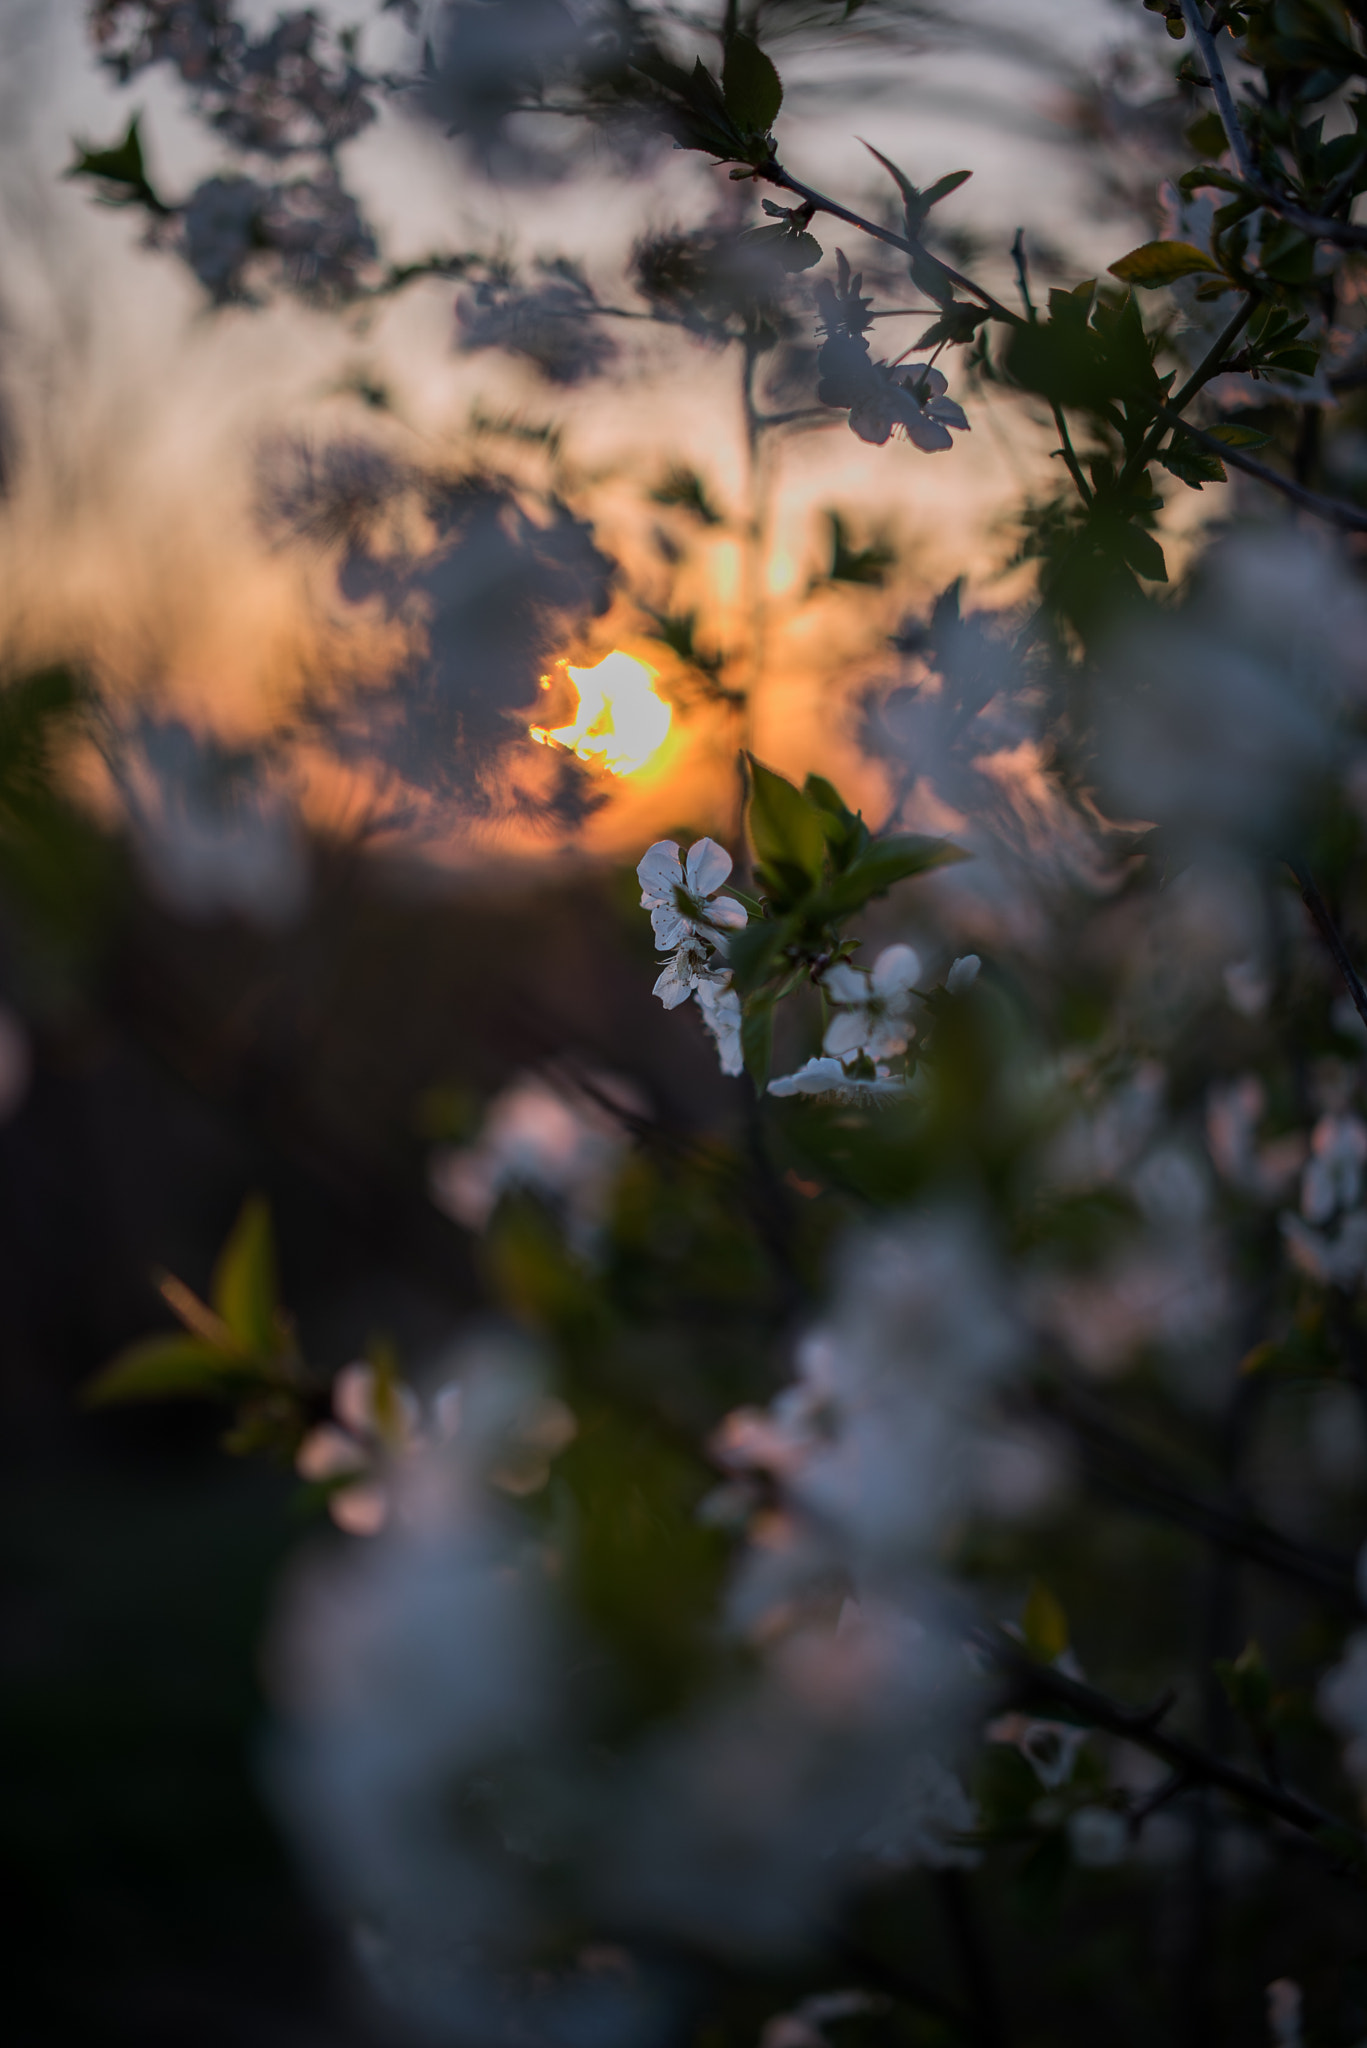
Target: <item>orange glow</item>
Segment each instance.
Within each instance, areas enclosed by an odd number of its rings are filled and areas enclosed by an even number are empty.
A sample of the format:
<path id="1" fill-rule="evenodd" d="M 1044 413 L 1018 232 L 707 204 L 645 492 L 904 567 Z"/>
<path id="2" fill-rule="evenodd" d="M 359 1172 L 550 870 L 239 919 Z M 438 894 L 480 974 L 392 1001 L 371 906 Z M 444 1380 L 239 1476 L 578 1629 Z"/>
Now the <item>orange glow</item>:
<path id="1" fill-rule="evenodd" d="M 672 709 L 656 694 L 656 670 L 628 654 L 617 649 L 592 668 L 565 667 L 579 692 L 579 707 L 571 724 L 557 728 L 529 727 L 530 737 L 541 744 L 559 743 L 585 761 L 620 776 L 630 775 L 645 765 L 663 744 L 672 723 Z M 543 688 L 550 687 L 550 678 L 543 678 Z"/>

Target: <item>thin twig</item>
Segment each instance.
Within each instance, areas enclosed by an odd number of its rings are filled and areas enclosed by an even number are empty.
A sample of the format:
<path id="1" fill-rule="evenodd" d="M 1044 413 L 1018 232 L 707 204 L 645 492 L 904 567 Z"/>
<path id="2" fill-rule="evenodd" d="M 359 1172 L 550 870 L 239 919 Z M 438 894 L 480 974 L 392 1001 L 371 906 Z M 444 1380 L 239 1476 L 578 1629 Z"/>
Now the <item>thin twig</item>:
<path id="1" fill-rule="evenodd" d="M 1203 60 L 1228 142 L 1242 178 L 1251 185 L 1259 184 L 1258 172 L 1239 117 L 1214 38 L 1206 27 L 1199 0 L 1181 0 L 1182 12 Z"/>
<path id="2" fill-rule="evenodd" d="M 975 1640 L 991 1659 L 1013 1682 L 1013 1696 L 1023 1709 L 1033 1704 L 1065 1708 L 1086 1724 L 1126 1740 L 1167 1763 L 1191 1783 L 1212 1786 L 1244 1804 L 1315 1839 L 1341 1859 L 1350 1855 L 1360 1883 L 1367 1863 L 1367 1839 L 1355 1826 L 1292 1789 L 1273 1785 L 1160 1725 L 1172 1703 L 1171 1696 L 1147 1709 L 1131 1709 L 1096 1688 L 1051 1666 L 1040 1665 L 1005 1630 L 981 1631 Z"/>
<path id="3" fill-rule="evenodd" d="M 1345 247 L 1367 247 L 1367 228 L 1310 212 L 1295 201 L 1273 192 L 1261 179 L 1226 76 L 1216 42 L 1204 22 L 1199 0 L 1181 0 L 1182 11 L 1204 62 L 1224 130 L 1240 176 L 1257 199 L 1307 235 Z M 1327 197 L 1327 204 L 1338 204 L 1348 189 L 1342 177 Z"/>
<path id="4" fill-rule="evenodd" d="M 1307 866 L 1290 858 L 1287 863 L 1301 890 L 1302 898 L 1338 968 L 1360 1018 L 1367 1025 L 1367 992 L 1326 903 Z"/>
<path id="5" fill-rule="evenodd" d="M 792 177 L 775 158 L 756 170 L 756 176 L 801 198 L 817 212 L 825 213 L 859 229 L 873 238 L 913 256 L 924 257 L 935 263 L 952 283 L 973 294 L 994 318 L 1012 326 L 1020 327 L 1026 323 L 983 288 L 936 256 L 932 258 L 921 242 L 895 232 L 867 219 Z"/>
<path id="6" fill-rule="evenodd" d="M 1155 410 L 1170 425 L 1181 428 L 1198 444 L 1227 463 L 1273 488 L 1302 509 L 1346 531 L 1367 532 L 1367 511 L 1309 490 L 1245 453 L 1185 421 L 1168 406 L 1159 404 Z"/>

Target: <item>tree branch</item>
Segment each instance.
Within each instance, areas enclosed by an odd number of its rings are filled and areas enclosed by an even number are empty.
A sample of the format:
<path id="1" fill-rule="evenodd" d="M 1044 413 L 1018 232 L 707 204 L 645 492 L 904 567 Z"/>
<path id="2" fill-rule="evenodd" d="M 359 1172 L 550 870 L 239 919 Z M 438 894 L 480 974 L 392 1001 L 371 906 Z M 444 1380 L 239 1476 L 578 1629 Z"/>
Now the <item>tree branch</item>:
<path id="1" fill-rule="evenodd" d="M 1367 532 L 1367 511 L 1309 490 L 1238 449 L 1230 446 L 1180 418 L 1171 407 L 1160 404 L 1155 410 L 1169 425 L 1180 427 L 1198 443 L 1225 462 L 1266 484 L 1306 511 L 1346 531 Z"/>
<path id="2" fill-rule="evenodd" d="M 1064 1708 L 1080 1722 L 1120 1737 L 1160 1759 L 1191 1785 L 1208 1785 L 1318 1841 L 1361 1884 L 1367 1884 L 1367 1839 L 1358 1828 L 1292 1789 L 1267 1782 L 1179 1735 L 1164 1731 L 1160 1724 L 1173 1704 L 1170 1694 L 1149 1709 L 1131 1709 L 1081 1680 L 1073 1679 L 1055 1667 L 1037 1664 L 1017 1641 L 1002 1630 L 983 1630 L 974 1640 L 1011 1682 L 1012 1697 L 1018 1708 Z"/>
<path id="3" fill-rule="evenodd" d="M 1367 228 L 1310 212 L 1294 201 L 1274 193 L 1261 179 L 1239 116 L 1214 37 L 1206 27 L 1198 0 L 1181 0 L 1182 11 L 1204 62 L 1224 130 L 1240 176 L 1259 200 L 1309 236 L 1345 247 L 1367 248 Z"/>
<path id="4" fill-rule="evenodd" d="M 765 164 L 754 175 L 801 198 L 817 212 L 825 213 L 859 229 L 871 237 L 912 256 L 923 256 L 934 263 L 952 283 L 973 294 L 995 319 L 1016 327 L 1027 324 L 983 288 L 927 251 L 922 243 L 880 226 L 793 178 L 775 158 Z"/>
<path id="5" fill-rule="evenodd" d="M 1367 1025 L 1367 992 L 1329 910 L 1308 868 L 1301 862 L 1289 859 L 1287 864 L 1300 887 L 1303 900 L 1338 968 L 1360 1018 Z"/>

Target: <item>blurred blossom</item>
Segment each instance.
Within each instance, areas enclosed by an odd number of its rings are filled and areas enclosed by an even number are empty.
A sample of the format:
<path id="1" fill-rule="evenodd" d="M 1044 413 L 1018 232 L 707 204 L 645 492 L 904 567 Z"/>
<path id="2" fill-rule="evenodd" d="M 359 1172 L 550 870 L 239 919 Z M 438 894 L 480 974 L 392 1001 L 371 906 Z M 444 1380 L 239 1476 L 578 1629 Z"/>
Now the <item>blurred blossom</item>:
<path id="1" fill-rule="evenodd" d="M 1278 1978 L 1267 1985 L 1267 2002 L 1269 2033 L 1274 2048 L 1303 2048 L 1302 2017 L 1302 1992 L 1299 1984 L 1289 1978 Z"/>
<path id="2" fill-rule="evenodd" d="M 716 1439 L 715 1453 L 727 1470 L 771 1472 L 794 1511 L 810 1519 L 862 1587 L 888 1586 L 932 1555 L 977 1489 L 987 1402 L 1020 1355 L 1021 1339 L 1005 1310 L 1001 1286 L 983 1237 L 967 1216 L 926 1213 L 857 1236 L 847 1248 L 829 1317 L 799 1347 L 796 1381 L 764 1411 L 739 1410 L 727 1419 Z"/>
<path id="3" fill-rule="evenodd" d="M 885 1064 L 876 1065 L 870 1075 L 859 1071 L 847 1072 L 840 1059 L 828 1056 L 813 1056 L 791 1074 L 774 1078 L 768 1084 L 768 1093 L 781 1097 L 823 1097 L 840 1104 L 876 1103 L 885 1100 L 903 1099 L 909 1094 L 908 1084 L 902 1078 L 893 1076 Z"/>
<path id="4" fill-rule="evenodd" d="M 155 238 L 170 240 L 217 304 L 258 299 L 258 282 L 278 281 L 305 297 L 328 302 L 353 297 L 378 253 L 375 238 L 354 200 L 329 171 L 268 186 L 242 174 L 216 175 L 203 181 L 186 200 L 174 229 L 154 229 Z"/>
<path id="5" fill-rule="evenodd" d="M 164 62 L 173 66 L 207 112 L 212 126 L 240 147 L 268 155 L 331 149 L 357 135 L 377 117 L 365 81 L 336 37 L 313 8 L 278 15 L 273 29 L 255 39 L 237 17 L 233 0 L 95 0 L 91 10 L 93 36 L 104 61 L 124 84 L 148 67 Z"/>
<path id="6" fill-rule="evenodd" d="M 1343 1759 L 1345 1768 L 1367 1803 L 1367 1630 L 1359 1630 L 1348 1638 L 1342 1660 L 1324 1676 L 1318 1688 L 1317 1702 L 1324 1719 L 1346 1739 Z M 1359 1579 L 1363 1575 L 1359 1558 Z"/>
<path id="7" fill-rule="evenodd" d="M 439 11 L 436 34 L 428 48 L 414 103 L 447 134 L 463 137 L 486 168 L 511 179 L 556 176 L 565 166 L 566 158 L 545 144 L 545 125 L 530 127 L 518 119 L 518 110 L 535 103 L 549 88 L 610 71 L 621 61 L 624 24 L 608 10 L 566 7 L 560 0 L 448 0 Z"/>
<path id="8" fill-rule="evenodd" d="M 931 1609 L 922 1620 L 887 1604 L 846 1602 L 838 1627 L 801 1622 L 768 1643 L 753 1683 L 707 1705 L 647 1744 L 603 1872 L 607 1906 L 616 1915 L 728 1954 L 785 1955 L 793 1952 L 825 1921 L 842 1888 L 871 1864 L 958 1861 L 953 1834 L 972 1813 L 966 1798 L 921 1762 L 951 1745 L 970 1681 L 963 1658 Z"/>
<path id="9" fill-rule="evenodd" d="M 1349 720 L 1363 708 L 1367 670 L 1367 601 L 1330 544 L 1293 528 L 1243 532 L 1219 542 L 1205 555 L 1190 595 L 1179 609 L 1130 620 L 1103 658 L 1098 718 L 1102 796 L 1115 815 L 1162 825 L 1186 843 L 1227 841 L 1277 853 L 1297 830 L 1331 771 L 1344 772 L 1355 750 Z"/>
<path id="10" fill-rule="evenodd" d="M 1266 1112 L 1266 1096 L 1262 1082 L 1254 1074 L 1245 1074 L 1231 1081 L 1213 1083 L 1207 1096 L 1206 1131 L 1211 1157 L 1220 1175 L 1237 1191 L 1256 1200 L 1272 1204 L 1282 1197 L 1300 1170 L 1306 1155 L 1306 1141 L 1302 1133 L 1292 1132 L 1259 1144 L 1257 1134 Z"/>
<path id="11" fill-rule="evenodd" d="M 759 2048 L 829 2048 L 829 2041 L 823 2030 L 828 2023 L 854 2017 L 877 2008 L 879 2002 L 866 1992 L 851 1990 L 825 1993 L 807 1999 L 792 2010 L 775 2016 L 766 2022 L 760 2037 Z"/>
<path id="12" fill-rule="evenodd" d="M 1094 1272 L 1040 1275 L 1029 1282 L 1025 1293 L 1031 1315 L 1039 1327 L 1059 1338 L 1081 1366 L 1101 1378 L 1124 1371 L 1150 1344 L 1183 1350 L 1215 1337 L 1225 1326 L 1232 1302 L 1219 1244 L 1207 1233 L 1196 1233 L 1161 1244 L 1140 1242 L 1113 1257 Z"/>
<path id="13" fill-rule="evenodd" d="M 1367 1127 L 1345 1108 L 1336 1064 L 1321 1066 L 1320 1093 L 1334 1105 L 1318 1120 L 1311 1135 L 1310 1154 L 1301 1177 L 1300 1216 L 1284 1211 L 1279 1221 L 1292 1263 L 1313 1280 L 1348 1291 L 1355 1289 L 1367 1267 L 1367 1208 L 1361 1206 L 1364 1166 L 1367 1162 Z"/>
<path id="14" fill-rule="evenodd" d="M 408 653 L 383 678 L 314 713 L 317 733 L 338 757 L 395 782 L 401 803 L 424 802 L 434 825 L 449 834 L 454 815 L 523 809 L 541 827 L 563 821 L 563 805 L 585 781 L 585 771 L 570 757 L 561 757 L 568 777 L 559 798 L 524 794 L 507 766 L 510 749 L 526 744 L 526 712 L 537 697 L 540 678 L 554 650 L 608 603 L 612 564 L 594 545 L 592 529 L 556 501 L 533 510 L 503 486 L 475 478 L 448 483 L 430 479 L 422 508 L 430 535 L 428 546 L 381 547 L 379 536 L 357 530 L 339 569 L 339 594 L 349 607 L 376 608 L 408 633 Z"/>
<path id="15" fill-rule="evenodd" d="M 310 1429 L 296 1452 L 295 1469 L 305 1481 L 329 1484 L 328 1510 L 337 1525 L 352 1535 L 376 1535 L 389 1517 L 392 1489 L 390 1469 L 413 1455 L 426 1436 L 416 1395 L 398 1379 L 362 1361 L 343 1367 L 332 1384 L 331 1397 L 334 1420 Z M 439 1441 L 454 1433 L 459 1417 L 459 1390 L 453 1387 L 440 1390 L 432 1401 L 430 1427 Z"/>
<path id="16" fill-rule="evenodd" d="M 558 277 L 533 290 L 522 290 L 502 280 L 487 280 L 457 299 L 456 312 L 460 348 L 466 353 L 495 348 L 530 361 L 548 382 L 570 387 L 602 374 L 616 361 L 618 350 L 612 338 L 589 323 L 600 310 L 590 290 L 578 277 Z"/>
<path id="17" fill-rule="evenodd" d="M 615 1180 L 629 1142 L 622 1120 L 607 1105 L 615 1105 L 629 1117 L 645 1114 L 645 1104 L 631 1084 L 613 1076 L 594 1077 L 594 1092 L 604 1100 L 533 1073 L 515 1080 L 492 1101 L 475 1144 L 438 1149 L 429 1164 L 429 1188 L 435 1205 L 470 1230 L 483 1231 L 504 1194 L 528 1192 L 549 1203 L 562 1218 L 569 1244 L 582 1255 L 592 1254 L 606 1219 Z"/>
<path id="18" fill-rule="evenodd" d="M 176 911 L 200 919 L 231 913 L 268 928 L 289 926 L 303 913 L 308 891 L 308 855 L 293 806 L 262 760 L 197 735 L 177 719 L 159 722 L 145 716 L 110 752 L 110 765 L 128 809 L 135 843 L 153 890 Z"/>
<path id="19" fill-rule="evenodd" d="M 977 954 L 970 954 L 958 957 L 953 961 L 946 977 L 944 985 L 947 993 L 954 995 L 964 993 L 973 986 L 979 974 L 981 962 Z"/>
<path id="20" fill-rule="evenodd" d="M 1060 1188 L 1077 1192 L 1114 1183 L 1128 1170 L 1137 1165 L 1158 1127 L 1166 1088 L 1166 1073 L 1160 1062 L 1144 1059 L 1107 1091 L 1094 1108 L 1078 1110 L 1050 1145 L 1044 1169 L 1050 1182 Z"/>
<path id="21" fill-rule="evenodd" d="M 1124 1816 L 1111 1808 L 1093 1805 L 1078 1808 L 1068 1818 L 1069 1844 L 1074 1861 L 1083 1869 L 1113 1868 L 1126 1859 L 1129 1851 L 1129 1830 Z"/>
<path id="22" fill-rule="evenodd" d="M 1301 1212 L 1308 1223 L 1321 1225 L 1337 1211 L 1355 1207 L 1361 1194 L 1363 1167 L 1367 1160 L 1367 1128 L 1356 1115 L 1340 1114 L 1322 1117 L 1312 1131 L 1309 1157 L 1301 1181 Z"/>
<path id="23" fill-rule="evenodd" d="M 1223 970 L 1223 979 L 1226 995 L 1231 1007 L 1241 1016 L 1255 1018 L 1265 1013 L 1271 998 L 1273 984 L 1256 956 L 1227 964 Z"/>

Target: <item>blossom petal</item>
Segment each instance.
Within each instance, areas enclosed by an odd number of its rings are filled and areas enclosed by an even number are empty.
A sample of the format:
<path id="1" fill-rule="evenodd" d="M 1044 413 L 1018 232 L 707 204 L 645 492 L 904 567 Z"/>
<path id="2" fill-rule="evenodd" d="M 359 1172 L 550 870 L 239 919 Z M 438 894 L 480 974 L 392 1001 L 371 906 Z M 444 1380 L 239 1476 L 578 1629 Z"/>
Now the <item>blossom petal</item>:
<path id="1" fill-rule="evenodd" d="M 827 1055 L 846 1057 L 864 1047 L 871 1035 L 871 1022 L 866 1010 L 858 1007 L 840 1011 L 828 1025 L 823 1042 L 823 1049 Z"/>
<path id="2" fill-rule="evenodd" d="M 920 978 L 921 964 L 916 950 L 906 944 L 896 944 L 883 949 L 874 964 L 871 977 L 874 993 L 885 998 L 911 990 Z"/>
<path id="3" fill-rule="evenodd" d="M 680 849 L 675 841 L 660 841 L 651 845 L 638 863 L 637 874 L 643 889 L 642 905 L 648 908 L 655 902 L 673 903 L 673 890 L 684 883 L 684 873 L 680 860 Z"/>
<path id="4" fill-rule="evenodd" d="M 875 1061 L 881 1060 L 905 1052 L 911 1033 L 907 1018 L 890 1013 L 873 1021 L 864 1038 L 864 1048 Z"/>
<path id="5" fill-rule="evenodd" d="M 911 442 L 924 452 L 939 452 L 952 448 L 953 442 L 949 430 L 908 401 L 898 412 L 897 421 Z"/>
<path id="6" fill-rule="evenodd" d="M 677 955 L 666 964 L 653 987 L 653 994 L 659 998 L 666 1010 L 673 1009 L 687 1000 L 691 994 L 695 983 L 695 978 L 688 965 Z"/>
<path id="7" fill-rule="evenodd" d="M 826 1093 L 843 1088 L 848 1084 L 839 1060 L 832 1058 L 812 1058 L 792 1074 L 774 1079 L 768 1085 L 768 1092 L 778 1096 L 811 1095 Z"/>
<path id="8" fill-rule="evenodd" d="M 707 912 L 707 919 L 710 924 L 727 929 L 742 929 L 748 924 L 748 914 L 743 904 L 733 897 L 717 896 L 710 902 Z"/>
<path id="9" fill-rule="evenodd" d="M 966 992 L 976 980 L 981 964 L 980 957 L 974 953 L 954 959 L 946 978 L 945 987 L 947 992 L 954 995 Z"/>
<path id="10" fill-rule="evenodd" d="M 927 417 L 963 431 L 971 431 L 970 424 L 958 403 L 947 398 L 936 398 L 929 401 L 925 408 Z"/>
<path id="11" fill-rule="evenodd" d="M 711 897 L 729 877 L 733 865 L 731 857 L 723 847 L 709 837 L 703 837 L 689 849 L 686 866 L 686 886 L 690 894 L 703 897 Z"/>
<path id="12" fill-rule="evenodd" d="M 867 1002 L 870 991 L 869 979 L 863 972 L 842 961 L 828 968 L 822 978 L 822 983 L 832 1001 L 844 1004 L 863 1004 Z"/>
<path id="13" fill-rule="evenodd" d="M 888 398 L 881 393 L 861 397 L 849 409 L 849 424 L 854 433 L 863 441 L 876 445 L 884 445 L 891 435 L 894 422 L 894 413 Z"/>
<path id="14" fill-rule="evenodd" d="M 689 936 L 692 927 L 678 910 L 668 903 L 658 903 L 651 910 L 651 919 L 657 948 L 662 951 L 672 951 Z"/>

